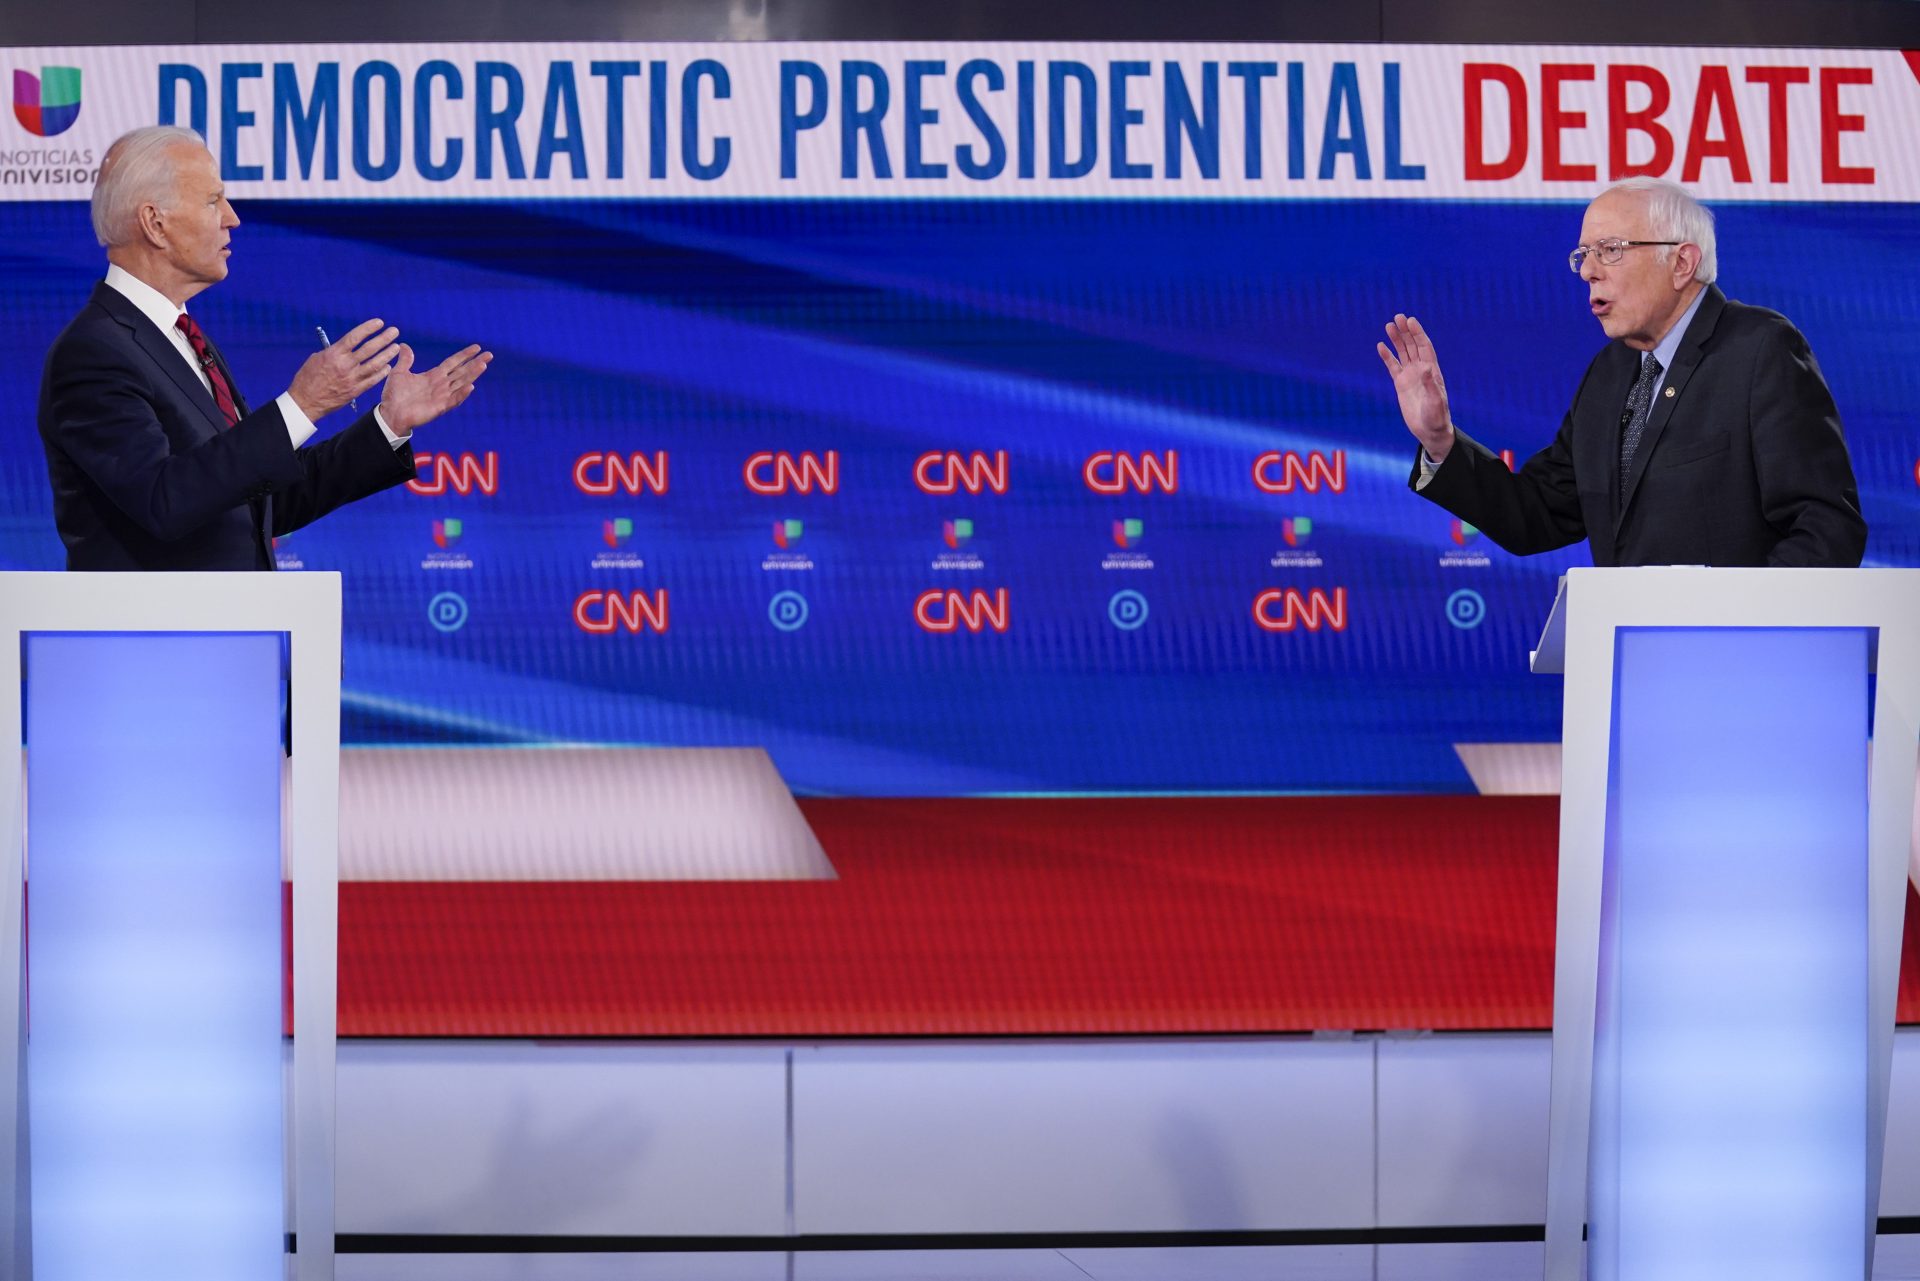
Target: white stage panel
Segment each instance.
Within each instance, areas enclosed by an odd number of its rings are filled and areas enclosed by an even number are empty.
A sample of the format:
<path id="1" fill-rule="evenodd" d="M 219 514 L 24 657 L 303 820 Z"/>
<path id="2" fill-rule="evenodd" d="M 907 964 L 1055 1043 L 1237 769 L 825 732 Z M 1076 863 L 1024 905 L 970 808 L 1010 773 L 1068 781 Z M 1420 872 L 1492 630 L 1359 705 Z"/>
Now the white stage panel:
<path id="1" fill-rule="evenodd" d="M 1544 1222 L 1550 1036 L 1524 1033 L 1505 1035 L 1438 1035 L 1415 1040 L 1383 1039 L 1378 1046 L 1379 1213 L 1381 1226 L 1484 1225 L 1538 1224 Z"/>
<path id="2" fill-rule="evenodd" d="M 1080 1042 L 822 1047 L 795 1053 L 796 1230 L 804 1234 L 1226 1230 L 1371 1225 L 1373 1216 L 1372 1045 L 1278 1040 L 1266 1042 Z"/>
<path id="3" fill-rule="evenodd" d="M 773 1048 L 507 1042 L 346 1042 L 341 1046 L 338 1230 L 343 1233 L 587 1235 L 780 1235 L 785 1227 L 785 1049 Z"/>

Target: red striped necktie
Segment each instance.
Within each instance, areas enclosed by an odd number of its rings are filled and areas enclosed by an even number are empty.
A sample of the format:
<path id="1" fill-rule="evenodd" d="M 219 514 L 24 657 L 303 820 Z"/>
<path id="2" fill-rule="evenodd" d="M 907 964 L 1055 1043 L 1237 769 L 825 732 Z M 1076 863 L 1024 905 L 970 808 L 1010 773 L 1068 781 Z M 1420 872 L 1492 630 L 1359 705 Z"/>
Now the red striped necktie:
<path id="1" fill-rule="evenodd" d="M 209 381 L 214 399 L 228 426 L 236 425 L 240 417 L 232 390 L 220 365 L 215 358 L 207 338 L 194 320 L 183 311 L 176 320 L 176 326 L 186 337 L 201 367 Z"/>

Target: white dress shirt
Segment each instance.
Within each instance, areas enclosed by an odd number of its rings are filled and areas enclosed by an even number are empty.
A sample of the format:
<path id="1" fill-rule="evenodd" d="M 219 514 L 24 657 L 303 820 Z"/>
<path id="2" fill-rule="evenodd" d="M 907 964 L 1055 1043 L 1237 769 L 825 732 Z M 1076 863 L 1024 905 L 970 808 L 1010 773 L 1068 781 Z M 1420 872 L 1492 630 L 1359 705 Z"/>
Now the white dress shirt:
<path id="1" fill-rule="evenodd" d="M 116 264 L 110 264 L 104 282 L 120 293 L 151 321 L 180 354 L 205 388 L 212 394 L 212 383 L 185 335 L 178 327 L 177 319 L 186 312 L 155 289 Z M 280 410 L 293 447 L 297 450 L 315 434 L 316 427 L 287 392 L 277 397 L 275 403 Z M 397 449 L 407 438 L 396 435 L 388 427 L 377 405 L 374 412 L 376 422 L 392 447 Z"/>

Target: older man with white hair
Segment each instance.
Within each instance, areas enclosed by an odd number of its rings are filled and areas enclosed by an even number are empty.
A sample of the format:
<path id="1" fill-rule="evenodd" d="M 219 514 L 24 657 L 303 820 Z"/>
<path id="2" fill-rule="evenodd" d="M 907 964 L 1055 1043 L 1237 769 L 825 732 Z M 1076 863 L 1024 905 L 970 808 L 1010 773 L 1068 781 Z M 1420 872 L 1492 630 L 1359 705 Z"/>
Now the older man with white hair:
<path id="1" fill-rule="evenodd" d="M 1589 205 L 1569 264 L 1588 286 L 1590 309 L 1610 341 L 1593 359 L 1554 440 L 1515 472 L 1455 425 L 1433 342 L 1417 318 L 1396 314 L 1377 350 L 1393 379 L 1404 420 L 1421 446 L 1409 484 L 1517 555 L 1553 550 L 1586 538 L 1596 565 L 1858 566 L 1865 550 L 1866 528 L 1837 408 L 1805 339 L 1786 317 L 1727 299 L 1718 286 L 1713 215 L 1681 187 L 1655 179 L 1631 179 L 1609 188 Z"/>
<path id="2" fill-rule="evenodd" d="M 357 499 L 404 482 L 413 475 L 412 431 L 463 402 L 492 357 L 475 344 L 425 372 L 413 371 L 413 354 L 394 327 L 370 319 L 306 360 L 283 395 L 251 410 L 224 359 L 185 308 L 189 300 L 226 277 L 236 216 L 201 137 L 180 127 L 132 130 L 108 148 L 92 200 L 93 227 L 109 261 L 106 278 L 48 351 L 38 417 L 53 489 L 56 524 L 72 570 L 271 570 L 271 540 Z M 385 381 L 379 406 L 342 431 L 309 447 L 316 421 Z"/>

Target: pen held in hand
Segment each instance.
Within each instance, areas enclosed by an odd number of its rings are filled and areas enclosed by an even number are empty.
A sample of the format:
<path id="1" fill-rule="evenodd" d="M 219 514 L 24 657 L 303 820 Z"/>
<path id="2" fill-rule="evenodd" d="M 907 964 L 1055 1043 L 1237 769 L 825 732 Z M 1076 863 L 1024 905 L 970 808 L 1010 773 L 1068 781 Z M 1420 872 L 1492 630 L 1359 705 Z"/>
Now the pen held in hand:
<path id="1" fill-rule="evenodd" d="M 316 331 L 323 350 L 332 343 L 324 327 L 316 325 Z M 357 396 L 350 399 L 349 406 L 353 411 L 357 412 Z"/>

